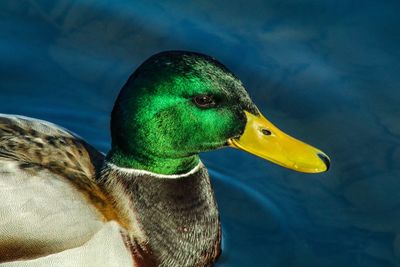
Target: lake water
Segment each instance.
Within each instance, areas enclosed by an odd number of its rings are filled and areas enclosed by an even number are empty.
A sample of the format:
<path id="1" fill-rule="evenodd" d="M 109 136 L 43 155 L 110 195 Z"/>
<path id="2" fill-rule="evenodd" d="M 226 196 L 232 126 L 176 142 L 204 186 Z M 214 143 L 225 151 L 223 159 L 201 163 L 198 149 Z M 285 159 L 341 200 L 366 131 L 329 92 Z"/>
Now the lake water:
<path id="1" fill-rule="evenodd" d="M 87 1 L 57 0 L 51 1 L 27 0 L 15 1 L 0 2 L 0 112 L 26 115 L 54 122 L 75 132 L 102 151 L 107 151 L 110 141 L 108 128 L 109 114 L 118 91 L 132 71 L 151 54 L 164 50 L 192 50 L 212 55 L 229 67 L 243 81 L 254 101 L 268 118 L 286 132 L 320 148 L 332 158 L 332 167 L 328 173 L 311 175 L 292 172 L 240 151 L 226 149 L 203 154 L 202 158 L 212 175 L 223 223 L 223 254 L 216 267 L 312 267 L 385 267 L 400 266 L 400 30 L 399 1 L 249 0 L 198 1 L 194 3 L 175 1 Z"/>

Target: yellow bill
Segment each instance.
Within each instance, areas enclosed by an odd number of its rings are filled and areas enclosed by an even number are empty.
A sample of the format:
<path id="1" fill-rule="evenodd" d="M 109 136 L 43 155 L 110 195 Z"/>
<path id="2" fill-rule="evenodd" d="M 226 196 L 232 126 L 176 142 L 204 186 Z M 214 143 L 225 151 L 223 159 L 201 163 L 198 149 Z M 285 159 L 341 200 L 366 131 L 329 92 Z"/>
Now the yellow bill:
<path id="1" fill-rule="evenodd" d="M 228 140 L 228 144 L 232 147 L 243 150 L 287 168 L 306 173 L 317 173 L 326 171 L 329 169 L 330 161 L 329 157 L 324 153 L 318 149 L 294 138 L 281 131 L 265 118 L 261 115 L 257 116 L 245 111 L 247 122 L 244 132 L 239 138 L 233 138 Z"/>

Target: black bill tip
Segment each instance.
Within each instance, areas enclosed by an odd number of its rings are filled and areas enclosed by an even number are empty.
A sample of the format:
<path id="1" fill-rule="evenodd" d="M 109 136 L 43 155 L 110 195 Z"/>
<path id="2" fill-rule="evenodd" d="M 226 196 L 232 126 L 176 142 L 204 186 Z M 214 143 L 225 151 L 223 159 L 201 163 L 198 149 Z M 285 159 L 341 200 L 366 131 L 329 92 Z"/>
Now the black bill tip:
<path id="1" fill-rule="evenodd" d="M 325 170 L 328 171 L 330 167 L 330 160 L 326 155 L 319 153 L 318 152 L 318 156 L 325 164 L 327 169 Z"/>

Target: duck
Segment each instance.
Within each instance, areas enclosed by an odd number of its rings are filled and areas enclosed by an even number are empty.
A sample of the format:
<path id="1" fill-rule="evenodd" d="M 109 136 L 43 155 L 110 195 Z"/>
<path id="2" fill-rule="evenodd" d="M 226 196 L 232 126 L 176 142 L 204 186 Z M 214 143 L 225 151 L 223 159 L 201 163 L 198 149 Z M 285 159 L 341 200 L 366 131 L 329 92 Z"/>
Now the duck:
<path id="1" fill-rule="evenodd" d="M 151 56 L 136 69 L 121 89 L 111 113 L 111 149 L 105 154 L 97 150 L 79 136 L 59 126 L 46 121 L 17 115 L 0 114 L 0 266 L 73 266 L 198 267 L 211 266 L 221 254 L 221 227 L 218 209 L 208 172 L 198 153 L 229 147 L 242 150 L 287 168 L 306 173 L 318 173 L 327 171 L 331 161 L 324 152 L 284 133 L 264 117 L 251 99 L 243 84 L 228 68 L 211 56 L 191 51 L 164 51 Z"/>

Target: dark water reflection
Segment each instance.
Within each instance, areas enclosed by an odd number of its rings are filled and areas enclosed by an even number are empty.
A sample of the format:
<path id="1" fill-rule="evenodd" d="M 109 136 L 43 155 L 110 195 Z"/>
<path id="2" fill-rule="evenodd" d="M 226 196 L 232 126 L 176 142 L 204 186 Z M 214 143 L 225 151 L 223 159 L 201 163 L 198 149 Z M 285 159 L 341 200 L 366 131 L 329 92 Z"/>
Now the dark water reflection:
<path id="1" fill-rule="evenodd" d="M 224 254 L 217 266 L 308 266 L 336 267 L 347 266 L 400 266 L 400 94 L 399 1 L 277 1 L 204 1 L 184 4 L 177 1 L 87 1 L 57 0 L 53 1 L 23 0 L 19 1 L 1 1 L 0 7 L 0 112 L 21 114 L 52 121 L 74 131 L 105 152 L 109 146 L 108 120 L 111 107 L 119 89 L 134 68 L 152 53 L 168 49 L 194 50 L 213 55 L 222 61 L 242 79 L 254 100 L 269 119 L 288 132 L 322 149 L 331 156 L 333 163 L 329 173 L 311 176 L 288 171 L 241 152 L 228 149 L 203 154 L 203 161 L 211 170 L 224 226 Z"/>

